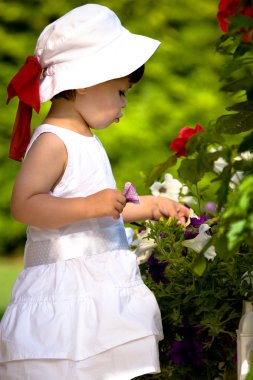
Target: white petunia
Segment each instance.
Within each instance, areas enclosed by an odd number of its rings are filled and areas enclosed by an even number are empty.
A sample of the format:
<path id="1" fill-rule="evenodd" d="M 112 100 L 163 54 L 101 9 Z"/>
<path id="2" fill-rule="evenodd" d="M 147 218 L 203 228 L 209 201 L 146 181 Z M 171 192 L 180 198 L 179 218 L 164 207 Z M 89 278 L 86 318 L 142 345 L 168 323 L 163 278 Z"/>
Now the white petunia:
<path id="1" fill-rule="evenodd" d="M 183 246 L 190 248 L 196 252 L 201 252 L 201 251 L 211 238 L 211 236 L 210 236 L 206 233 L 210 228 L 211 227 L 206 224 L 202 224 L 199 229 L 199 233 L 195 238 L 187 240 L 184 240 L 182 243 Z M 215 249 L 214 246 L 211 246 L 204 252 L 204 256 L 209 260 L 213 260 L 216 255 Z"/>
<path id="2" fill-rule="evenodd" d="M 240 154 L 241 158 L 248 161 L 253 159 L 253 153 L 249 151 L 244 151 L 246 152 L 243 152 Z"/>
<path id="3" fill-rule="evenodd" d="M 148 239 L 147 236 L 150 232 L 150 229 L 146 229 L 138 234 L 136 239 L 132 242 L 132 247 L 135 247 L 134 253 L 136 254 L 137 258 L 138 264 L 141 264 L 147 262 L 147 261 L 151 255 L 153 250 L 157 245 L 153 239 Z"/>
<path id="4" fill-rule="evenodd" d="M 196 204 L 196 202 L 192 196 L 188 195 L 187 195 L 189 191 L 188 187 L 185 185 L 183 185 L 181 189 L 181 191 L 179 197 L 179 202 L 187 204 Z"/>
<path id="5" fill-rule="evenodd" d="M 174 178 L 171 174 L 167 173 L 164 177 L 165 178 L 164 182 L 154 182 L 154 183 L 150 188 L 152 195 L 157 196 L 163 196 L 178 202 L 189 203 L 195 203 L 194 199 L 190 196 L 187 196 L 189 190 L 187 186 L 183 185 L 181 182 Z"/>
<path id="6" fill-rule="evenodd" d="M 240 183 L 244 176 L 244 172 L 240 171 L 237 171 L 232 175 L 231 180 L 229 184 L 230 189 L 235 189 L 236 185 Z M 218 159 L 214 161 L 214 165 L 213 169 L 215 173 L 220 174 L 223 170 L 228 164 L 223 157 L 219 157 Z M 249 151 L 248 151 L 241 153 L 240 156 L 236 156 L 233 161 L 239 161 L 243 159 L 245 160 L 249 160 L 253 159 L 253 154 Z M 215 152 L 216 150 L 212 148 L 211 150 L 210 148 L 210 152 Z M 222 150 L 223 149 L 218 149 L 218 150 Z"/>
<path id="7" fill-rule="evenodd" d="M 230 184 L 229 183 L 230 188 L 235 189 L 236 185 L 238 185 L 244 177 L 244 172 L 242 171 L 238 171 L 234 173 L 231 179 Z M 239 161 L 243 159 L 247 161 L 253 159 L 253 153 L 249 152 L 251 151 L 248 151 L 241 153 L 240 156 L 235 157 L 234 161 Z"/>
<path id="8" fill-rule="evenodd" d="M 214 161 L 214 166 L 213 168 L 214 172 L 218 174 L 222 172 L 225 166 L 226 167 L 228 164 L 223 157 L 219 157 L 218 159 Z"/>

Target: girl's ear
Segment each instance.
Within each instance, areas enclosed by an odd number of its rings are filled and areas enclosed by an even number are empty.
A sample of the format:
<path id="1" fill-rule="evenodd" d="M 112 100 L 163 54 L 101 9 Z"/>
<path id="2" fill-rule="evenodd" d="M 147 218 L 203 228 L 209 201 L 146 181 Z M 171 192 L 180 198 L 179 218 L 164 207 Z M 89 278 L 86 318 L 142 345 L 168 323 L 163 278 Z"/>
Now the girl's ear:
<path id="1" fill-rule="evenodd" d="M 79 88 L 81 89 L 76 89 L 76 93 L 82 95 L 84 95 L 86 92 L 86 88 Z"/>

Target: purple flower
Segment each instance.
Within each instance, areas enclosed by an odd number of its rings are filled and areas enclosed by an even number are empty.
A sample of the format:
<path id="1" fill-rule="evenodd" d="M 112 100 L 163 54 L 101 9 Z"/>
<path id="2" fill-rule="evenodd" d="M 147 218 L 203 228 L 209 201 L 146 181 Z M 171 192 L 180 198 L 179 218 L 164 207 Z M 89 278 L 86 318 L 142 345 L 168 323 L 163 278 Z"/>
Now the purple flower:
<path id="1" fill-rule="evenodd" d="M 187 256 L 188 251 L 187 247 L 183 247 L 182 250 L 182 256 L 185 257 Z"/>
<path id="2" fill-rule="evenodd" d="M 164 261 L 159 262 L 159 261 L 155 256 L 153 252 L 147 261 L 149 265 L 149 273 L 154 281 L 158 284 L 161 282 L 164 284 L 168 284 L 169 282 L 169 280 L 164 276 L 164 272 L 167 266 L 168 266 L 168 262 L 164 260 Z"/>
<path id="3" fill-rule="evenodd" d="M 139 197 L 136 191 L 136 189 L 132 184 L 131 182 L 127 182 L 126 184 L 125 182 L 123 194 L 126 198 L 126 202 L 131 202 L 137 204 L 141 203 L 140 202 Z"/>
<path id="4" fill-rule="evenodd" d="M 237 362 L 237 353 L 236 353 L 232 356 L 231 361 L 233 365 L 234 363 L 234 366 Z"/>
<path id="5" fill-rule="evenodd" d="M 203 348 L 199 342 L 195 340 L 190 340 L 186 338 L 182 339 L 184 340 L 178 341 L 174 341 L 172 344 L 171 349 L 167 354 L 167 355 L 171 360 L 174 364 L 181 365 L 191 365 L 198 366 L 202 364 L 203 362 Z"/>
<path id="6" fill-rule="evenodd" d="M 195 238 L 199 233 L 199 227 L 208 220 L 207 216 L 204 214 L 202 214 L 200 218 L 195 218 L 197 217 L 190 218 L 190 223 L 186 228 L 184 233 L 184 237 L 186 240 Z"/>
<path id="7" fill-rule="evenodd" d="M 206 214 L 202 214 L 200 218 L 195 218 L 197 217 L 190 218 L 190 225 L 194 227 L 197 227 L 204 223 L 208 220 L 208 216 L 207 218 Z"/>
<path id="8" fill-rule="evenodd" d="M 184 238 L 187 240 L 192 239 L 196 237 L 198 235 L 199 231 L 200 230 L 196 229 L 190 225 L 188 226 L 187 226 L 184 232 Z"/>
<path id="9" fill-rule="evenodd" d="M 204 207 L 204 211 L 208 211 L 214 214 L 216 211 L 216 204 L 213 202 L 207 202 Z"/>
<path id="10" fill-rule="evenodd" d="M 182 339 L 173 341 L 171 346 L 171 350 L 166 354 L 171 360 L 174 364 L 181 365 L 191 365 L 198 366 L 203 364 L 203 348 L 201 343 L 199 342 L 198 337 L 202 330 L 202 326 L 196 327 L 189 326 L 188 318 L 185 318 L 184 322 L 184 326 L 182 329 Z"/>

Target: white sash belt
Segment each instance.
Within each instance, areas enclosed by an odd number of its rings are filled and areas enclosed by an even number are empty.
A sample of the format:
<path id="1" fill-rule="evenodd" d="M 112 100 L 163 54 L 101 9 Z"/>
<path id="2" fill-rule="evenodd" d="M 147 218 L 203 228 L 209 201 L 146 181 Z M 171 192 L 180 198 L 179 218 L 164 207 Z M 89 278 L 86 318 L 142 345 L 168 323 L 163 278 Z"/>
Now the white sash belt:
<path id="1" fill-rule="evenodd" d="M 126 236 L 124 226 L 118 225 L 108 227 L 94 231 L 91 230 L 64 235 L 53 240 L 33 241 L 28 240 L 25 247 L 24 264 L 25 268 L 40 265 L 54 263 L 60 260 L 66 260 L 76 258 L 83 256 L 88 256 L 103 253 L 107 251 L 122 249 L 129 249 L 129 245 Z"/>

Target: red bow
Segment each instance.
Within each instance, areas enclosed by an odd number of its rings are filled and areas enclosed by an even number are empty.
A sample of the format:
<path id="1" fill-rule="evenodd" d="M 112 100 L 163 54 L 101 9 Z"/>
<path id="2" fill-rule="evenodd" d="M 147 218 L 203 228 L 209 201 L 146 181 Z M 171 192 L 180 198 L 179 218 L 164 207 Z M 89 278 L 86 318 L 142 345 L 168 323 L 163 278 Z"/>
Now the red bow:
<path id="1" fill-rule="evenodd" d="M 33 108 L 38 114 L 40 110 L 40 105 L 39 86 L 42 69 L 40 64 L 36 57 L 32 56 L 28 56 L 25 63 L 18 72 L 11 80 L 7 88 L 8 95 L 7 104 L 13 97 L 18 96 L 19 100 L 19 104 L 14 124 L 9 153 L 9 157 L 14 160 L 21 161 L 25 154 L 26 149 L 30 141 L 31 133 L 30 127 Z"/>

